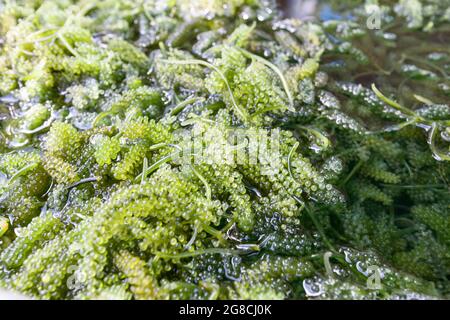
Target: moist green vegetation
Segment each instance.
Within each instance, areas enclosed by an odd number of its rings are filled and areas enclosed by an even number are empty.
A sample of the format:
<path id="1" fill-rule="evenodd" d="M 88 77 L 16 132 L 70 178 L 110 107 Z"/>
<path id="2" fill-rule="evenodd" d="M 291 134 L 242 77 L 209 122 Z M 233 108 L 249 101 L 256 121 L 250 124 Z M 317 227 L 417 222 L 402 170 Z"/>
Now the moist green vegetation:
<path id="1" fill-rule="evenodd" d="M 450 8 L 448 0 L 351 2 L 351 20 L 318 22 L 283 19 L 272 2 L 247 0 L 219 1 L 43 0 L 1 1 L 0 6 L 0 286 L 38 298 L 61 299 L 261 299 L 381 299 L 450 298 L 450 250 L 450 108 L 448 104 L 450 93 Z M 214 157 L 218 147 L 235 154 L 240 147 L 251 154 L 257 149 L 263 160 L 256 163 L 245 157 L 236 162 Z M 258 139 L 236 147 L 230 128 L 258 132 Z M 365 23 L 376 8 L 381 12 L 381 30 L 368 30 Z M 280 159 L 262 144 L 276 133 Z M 180 161 L 179 154 L 194 160 L 200 147 L 206 150 L 201 161 Z M 201 145 L 194 148 L 186 137 L 201 138 Z M 381 277 L 381 287 L 372 287 L 376 273 Z M 331 8 L 341 8 L 344 1 L 330 1 Z"/>

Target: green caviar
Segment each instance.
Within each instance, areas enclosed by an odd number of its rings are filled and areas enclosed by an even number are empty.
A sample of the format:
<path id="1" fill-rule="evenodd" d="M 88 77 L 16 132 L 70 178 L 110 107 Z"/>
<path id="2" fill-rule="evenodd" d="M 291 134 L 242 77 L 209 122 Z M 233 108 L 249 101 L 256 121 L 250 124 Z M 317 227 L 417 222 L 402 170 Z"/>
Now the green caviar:
<path id="1" fill-rule="evenodd" d="M 0 287 L 35 298 L 52 299 L 446 299 L 450 297 L 450 97 L 449 5 L 447 1 L 328 1 L 320 16 L 327 21 L 286 19 L 272 0 L 157 1 L 100 0 L 92 1 L 45 0 L 15 0 L 0 4 Z M 368 19 L 376 19 L 382 28 L 369 28 Z M 336 9 L 331 20 L 325 13 Z"/>

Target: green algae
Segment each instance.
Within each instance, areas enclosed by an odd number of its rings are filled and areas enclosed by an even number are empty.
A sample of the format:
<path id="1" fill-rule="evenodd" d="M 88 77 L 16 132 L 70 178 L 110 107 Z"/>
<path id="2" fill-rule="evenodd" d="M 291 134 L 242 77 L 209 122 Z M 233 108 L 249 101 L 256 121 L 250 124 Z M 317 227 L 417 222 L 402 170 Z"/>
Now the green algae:
<path id="1" fill-rule="evenodd" d="M 450 242 L 450 138 L 448 1 L 329 1 L 327 5 L 347 18 L 318 22 L 282 18 L 281 11 L 270 1 L 173 1 L 16 1 L 0 3 L 0 286 L 34 297 L 48 299 L 436 299 L 449 298 Z M 380 11 L 380 29 L 370 30 L 366 23 L 375 10 Z"/>

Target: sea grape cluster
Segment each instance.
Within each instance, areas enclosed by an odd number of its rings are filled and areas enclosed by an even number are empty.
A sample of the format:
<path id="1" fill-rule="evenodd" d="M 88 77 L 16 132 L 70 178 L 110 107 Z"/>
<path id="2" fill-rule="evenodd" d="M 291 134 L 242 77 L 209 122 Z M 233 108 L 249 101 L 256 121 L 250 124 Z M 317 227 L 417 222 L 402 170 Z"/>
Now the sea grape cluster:
<path id="1" fill-rule="evenodd" d="M 0 287 L 40 299 L 390 299 L 449 298 L 450 292 L 450 135 L 448 23 L 450 19 L 449 1 L 355 1 L 345 7 L 352 12 L 352 20 L 306 21 L 284 18 L 274 2 L 246 0 L 223 1 L 95 0 L 19 0 L 0 3 Z M 377 9 L 384 29 L 368 31 L 364 22 Z M 346 2 L 329 1 L 331 8 L 341 8 Z"/>

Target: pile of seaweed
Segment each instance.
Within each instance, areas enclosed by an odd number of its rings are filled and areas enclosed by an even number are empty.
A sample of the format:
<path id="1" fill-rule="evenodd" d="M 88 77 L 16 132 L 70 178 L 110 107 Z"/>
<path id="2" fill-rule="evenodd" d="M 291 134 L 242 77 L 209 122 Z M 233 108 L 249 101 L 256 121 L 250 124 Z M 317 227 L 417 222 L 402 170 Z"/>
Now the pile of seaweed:
<path id="1" fill-rule="evenodd" d="M 106 0 L 84 1 L 60 0 L 17 0 L 0 3 L 0 286 L 32 297 L 48 299 L 412 299 L 448 298 L 450 294 L 450 108 L 448 104 L 450 93 L 450 8 L 448 0 L 375 1 L 331 1 L 326 5 L 344 15 L 328 21 L 284 19 L 273 1 Z"/>

